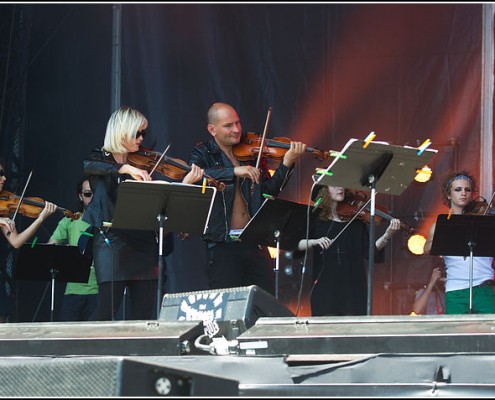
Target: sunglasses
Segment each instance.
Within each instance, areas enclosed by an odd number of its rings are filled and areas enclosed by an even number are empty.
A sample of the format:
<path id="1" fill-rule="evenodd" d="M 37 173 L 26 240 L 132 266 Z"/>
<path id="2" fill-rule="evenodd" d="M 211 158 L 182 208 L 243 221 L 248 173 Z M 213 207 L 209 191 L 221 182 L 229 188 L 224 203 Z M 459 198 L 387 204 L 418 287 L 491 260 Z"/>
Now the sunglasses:
<path id="1" fill-rule="evenodd" d="M 136 139 L 139 138 L 140 135 L 143 139 L 145 138 L 147 133 L 146 130 L 140 130 L 142 131 L 138 131 L 136 134 Z"/>
<path id="2" fill-rule="evenodd" d="M 2 177 L 6 176 L 5 172 L 3 171 L 5 170 L 0 170 L 0 177 Z"/>
<path id="3" fill-rule="evenodd" d="M 89 191 L 85 191 L 87 192 L 82 192 L 83 196 L 87 198 L 91 197 L 93 196 L 93 192 Z"/>

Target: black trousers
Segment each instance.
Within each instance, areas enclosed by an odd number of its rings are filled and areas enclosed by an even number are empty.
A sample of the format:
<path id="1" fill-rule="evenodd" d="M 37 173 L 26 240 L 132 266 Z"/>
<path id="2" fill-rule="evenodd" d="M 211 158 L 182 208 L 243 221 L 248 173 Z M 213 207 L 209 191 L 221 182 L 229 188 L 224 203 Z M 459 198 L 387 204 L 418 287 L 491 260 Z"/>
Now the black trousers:
<path id="1" fill-rule="evenodd" d="M 220 243 L 208 249 L 208 264 L 206 272 L 210 289 L 224 288 L 256 285 L 273 295 L 275 294 L 274 263 L 267 248 L 251 243 L 239 241 L 228 243 Z"/>
<path id="2" fill-rule="evenodd" d="M 131 300 L 130 320 L 141 320 L 156 319 L 156 304 L 157 280 L 132 280 L 130 281 L 124 281 L 102 282 L 99 286 L 98 303 L 96 308 L 89 320 L 94 321 L 99 321 L 112 320 L 115 314 L 121 305 L 123 298 L 125 286 L 128 287 Z"/>

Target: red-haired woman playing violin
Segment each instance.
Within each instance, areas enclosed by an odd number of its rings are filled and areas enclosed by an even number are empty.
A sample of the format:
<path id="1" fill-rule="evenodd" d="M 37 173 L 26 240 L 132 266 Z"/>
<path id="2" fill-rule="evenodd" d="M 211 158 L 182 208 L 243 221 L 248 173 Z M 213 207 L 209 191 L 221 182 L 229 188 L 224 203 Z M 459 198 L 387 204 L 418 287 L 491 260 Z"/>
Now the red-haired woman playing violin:
<path id="1" fill-rule="evenodd" d="M 302 251 L 312 247 L 319 250 L 313 252 L 313 285 L 310 297 L 312 316 L 319 316 L 365 315 L 367 311 L 367 295 L 368 291 L 365 261 L 368 255 L 368 234 L 367 225 L 362 219 L 356 219 L 347 224 L 337 212 L 337 205 L 345 200 L 346 191 L 343 187 L 323 186 L 317 185 L 312 193 L 312 200 L 319 203 L 318 214 L 311 223 L 308 239 L 301 239 L 293 256 L 300 257 Z M 376 248 L 375 261 L 380 261 L 383 256 L 380 252 L 396 232 L 401 229 L 400 219 L 392 218 L 385 232 L 375 243 Z"/>

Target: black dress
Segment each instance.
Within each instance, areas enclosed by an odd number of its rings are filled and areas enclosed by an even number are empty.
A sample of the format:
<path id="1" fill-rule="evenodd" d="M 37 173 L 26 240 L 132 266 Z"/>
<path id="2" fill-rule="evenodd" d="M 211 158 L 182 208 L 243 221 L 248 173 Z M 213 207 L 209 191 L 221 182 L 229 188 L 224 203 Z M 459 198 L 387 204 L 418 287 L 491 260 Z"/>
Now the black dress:
<path id="1" fill-rule="evenodd" d="M 369 237 L 367 225 L 360 220 L 356 220 L 351 223 L 330 247 L 327 251 L 317 247 L 313 247 L 313 282 L 314 286 L 311 296 L 311 307 L 313 316 L 328 316 L 367 315 L 367 263 L 369 248 Z M 310 238 L 319 238 L 325 236 L 331 239 L 335 238 L 347 223 L 332 221 L 324 221 L 314 218 L 310 232 Z M 375 247 L 376 259 L 380 258 L 383 252 L 377 252 Z"/>

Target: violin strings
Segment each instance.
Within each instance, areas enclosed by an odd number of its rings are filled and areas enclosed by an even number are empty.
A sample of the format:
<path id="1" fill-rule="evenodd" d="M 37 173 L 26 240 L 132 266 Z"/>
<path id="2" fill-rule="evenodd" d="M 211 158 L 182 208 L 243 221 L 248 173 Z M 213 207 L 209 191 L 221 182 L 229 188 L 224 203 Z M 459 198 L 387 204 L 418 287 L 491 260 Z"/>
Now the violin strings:
<path id="1" fill-rule="evenodd" d="M 30 181 L 33 171 L 32 169 L 25 184 L 21 197 L 20 196 L 19 201 L 15 212 L 13 216 L 12 221 L 15 221 L 16 216 L 19 210 L 23 200 L 25 193 L 26 190 Z"/>
<path id="2" fill-rule="evenodd" d="M 163 158 L 170 147 L 170 144 L 169 144 L 164 151 L 158 160 L 155 164 L 155 165 L 149 174 L 151 176 L 156 169 L 157 167 L 160 163 Z"/>
<path id="3" fill-rule="evenodd" d="M 494 196 L 495 196 L 495 190 L 492 194 L 490 201 L 489 203 L 488 201 L 487 207 L 484 213 L 486 215 L 489 209 L 490 209 L 490 205 L 492 204 Z"/>

